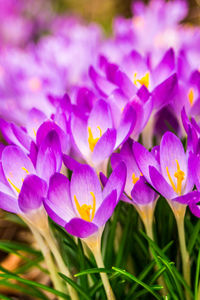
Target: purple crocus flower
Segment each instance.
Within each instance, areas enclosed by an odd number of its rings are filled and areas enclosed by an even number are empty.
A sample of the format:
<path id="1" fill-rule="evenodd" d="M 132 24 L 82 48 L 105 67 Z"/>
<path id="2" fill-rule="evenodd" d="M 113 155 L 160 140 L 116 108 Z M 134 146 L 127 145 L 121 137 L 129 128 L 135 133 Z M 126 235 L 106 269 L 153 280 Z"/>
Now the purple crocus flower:
<path id="1" fill-rule="evenodd" d="M 36 165 L 32 164 L 31 158 L 26 155 L 18 146 L 11 145 L 4 148 L 1 155 L 0 174 L 0 207 L 7 211 L 19 214 L 29 219 L 29 221 L 38 222 L 42 221 L 42 227 L 45 213 L 42 203 L 42 198 L 46 196 L 48 187 L 49 179 L 54 172 L 60 171 L 62 162 L 60 145 L 58 135 L 52 130 L 47 136 L 39 148 L 37 156 Z"/>
<path id="2" fill-rule="evenodd" d="M 115 168 L 120 162 L 124 162 L 126 166 L 127 170 L 127 175 L 126 184 L 124 190 L 125 194 L 120 198 L 124 201 L 134 205 L 142 219 L 147 229 L 148 231 L 152 227 L 153 215 L 158 195 L 152 188 L 148 186 L 145 179 L 137 165 L 134 157 L 132 148 L 133 142 L 130 138 L 122 147 L 120 153 L 114 153 L 111 157 L 111 162 L 112 168 Z"/>
<path id="3" fill-rule="evenodd" d="M 120 163 L 115 169 L 111 175 L 106 185 L 102 191 L 99 180 L 93 168 L 88 165 L 82 165 L 78 163 L 75 167 L 70 182 L 67 177 L 61 174 L 56 173 L 51 177 L 49 187 L 48 195 L 44 202 L 45 208 L 48 214 L 56 223 L 65 228 L 67 232 L 80 238 L 85 238 L 98 232 L 105 224 L 112 214 L 119 200 L 124 188 L 126 177 L 126 168 L 124 163 Z"/>
<path id="4" fill-rule="evenodd" d="M 132 107 L 128 105 L 125 107 L 118 127 L 117 129 L 114 128 L 113 121 L 109 104 L 103 100 L 98 100 L 94 105 L 88 117 L 77 112 L 72 115 L 71 128 L 72 136 L 76 147 L 79 151 L 85 161 L 96 168 L 102 169 L 101 164 L 104 164 L 103 170 L 106 166 L 105 165 L 108 159 L 112 152 L 116 149 L 127 139 L 129 135 L 132 131 L 135 124 L 135 113 Z"/>
<path id="5" fill-rule="evenodd" d="M 182 144 L 180 140 L 171 132 L 166 132 L 163 136 L 161 140 L 159 154 L 159 162 L 154 155 L 147 150 L 140 144 L 136 142 L 133 145 L 133 152 L 137 163 L 140 170 L 148 182 L 162 195 L 169 201 L 169 204 L 175 213 L 183 209 L 185 210 L 185 205 L 188 204 L 192 196 L 190 192 L 192 191 L 194 184 L 191 167 L 193 159 L 190 154 L 189 156 L 185 152 Z"/>

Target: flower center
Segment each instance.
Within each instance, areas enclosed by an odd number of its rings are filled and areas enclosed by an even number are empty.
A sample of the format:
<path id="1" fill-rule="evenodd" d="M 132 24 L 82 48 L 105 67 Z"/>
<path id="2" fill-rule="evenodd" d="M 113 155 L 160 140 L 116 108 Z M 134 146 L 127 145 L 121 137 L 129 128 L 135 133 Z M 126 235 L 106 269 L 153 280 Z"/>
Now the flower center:
<path id="1" fill-rule="evenodd" d="M 138 83 L 140 83 L 140 84 L 145 86 L 147 88 L 149 87 L 150 77 L 150 75 L 148 71 L 144 76 L 139 79 L 137 77 L 137 73 L 134 73 L 134 77 L 133 81 L 136 86 L 138 86 Z"/>
<path id="2" fill-rule="evenodd" d="M 193 105 L 194 99 L 194 89 L 192 88 L 190 88 L 188 92 L 188 100 L 191 106 Z"/>
<path id="3" fill-rule="evenodd" d="M 96 201 L 95 196 L 93 192 L 90 192 L 90 193 L 92 197 L 93 203 L 92 207 L 91 205 L 83 204 L 81 207 L 77 199 L 76 195 L 74 195 L 74 199 L 77 210 L 82 219 L 86 221 L 91 222 L 93 219 L 95 214 L 96 206 Z"/>
<path id="4" fill-rule="evenodd" d="M 94 139 L 93 134 L 91 128 L 92 127 L 88 127 L 88 131 L 89 135 L 88 140 L 90 150 L 93 152 L 94 148 L 96 145 L 98 141 L 102 135 L 102 131 L 100 127 L 98 125 L 97 128 L 99 131 L 100 136 L 95 138 Z"/>
<path id="5" fill-rule="evenodd" d="M 139 177 L 136 177 L 135 173 L 132 174 L 132 179 L 134 185 L 139 179 Z"/>
<path id="6" fill-rule="evenodd" d="M 16 186 L 9 177 L 8 179 L 7 177 L 7 179 L 10 184 L 15 190 L 18 194 L 20 193 L 21 189 Z M 22 171 L 23 169 L 28 175 L 29 173 L 29 171 L 24 167 L 22 167 Z M 12 172 L 11 171 L 10 174 L 9 172 L 11 179 L 13 176 Z M 22 179 L 22 183 L 24 180 L 25 179 Z"/>
<path id="7" fill-rule="evenodd" d="M 183 181 L 185 177 L 185 173 L 181 170 L 179 165 L 178 160 L 175 160 L 177 165 L 177 170 L 174 174 L 175 179 L 176 177 L 177 182 L 176 186 L 174 182 L 172 179 L 171 175 L 170 175 L 168 167 L 166 167 L 167 174 L 172 187 L 177 194 L 181 195 L 182 185 L 182 181 Z"/>

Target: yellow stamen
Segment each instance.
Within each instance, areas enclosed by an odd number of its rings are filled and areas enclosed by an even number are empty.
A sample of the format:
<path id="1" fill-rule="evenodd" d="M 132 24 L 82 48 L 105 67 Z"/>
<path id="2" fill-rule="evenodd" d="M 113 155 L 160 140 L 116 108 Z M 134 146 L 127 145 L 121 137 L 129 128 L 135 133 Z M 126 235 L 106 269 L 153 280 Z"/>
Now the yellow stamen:
<path id="1" fill-rule="evenodd" d="M 29 173 L 29 171 L 24 167 L 22 167 L 22 171 L 23 169 L 28 175 Z"/>
<path id="2" fill-rule="evenodd" d="M 172 187 L 177 194 L 181 195 L 182 185 L 182 181 L 183 181 L 185 177 L 185 173 L 180 169 L 180 164 L 179 166 L 178 160 L 175 160 L 177 165 L 177 170 L 174 174 L 175 179 L 176 177 L 177 182 L 177 186 L 175 185 L 169 172 L 169 170 L 167 166 L 166 168 L 167 174 Z"/>
<path id="3" fill-rule="evenodd" d="M 188 94 L 188 99 L 191 106 L 193 105 L 194 99 L 194 89 L 192 88 L 190 88 Z"/>
<path id="4" fill-rule="evenodd" d="M 20 189 L 16 186 L 14 185 L 12 181 L 8 178 L 7 179 L 8 181 L 11 185 L 16 191 L 18 193 L 20 193 Z"/>
<path id="5" fill-rule="evenodd" d="M 180 168 L 178 161 L 179 160 L 176 160 L 177 166 L 177 170 L 174 174 L 174 176 L 177 180 L 177 192 L 180 196 L 181 195 L 182 183 L 183 179 L 184 181 L 185 174 Z"/>
<path id="6" fill-rule="evenodd" d="M 36 131 L 37 130 L 33 129 L 33 132 L 36 138 Z"/>
<path id="7" fill-rule="evenodd" d="M 90 150 L 93 152 L 94 148 L 96 145 L 98 141 L 102 135 L 102 131 L 100 127 L 98 126 L 96 127 L 99 129 L 100 137 L 94 138 L 92 132 L 91 127 L 88 127 L 88 131 L 89 135 L 88 140 Z"/>
<path id="8" fill-rule="evenodd" d="M 139 179 L 139 177 L 136 177 L 135 173 L 132 174 L 132 179 L 134 185 Z"/>
<path id="9" fill-rule="evenodd" d="M 170 181 L 171 185 L 175 192 L 176 192 L 176 187 L 173 181 L 169 172 L 169 170 L 167 166 L 166 168 L 167 174 Z"/>
<path id="10" fill-rule="evenodd" d="M 145 85 L 147 89 L 149 87 L 150 77 L 150 75 L 148 71 L 141 79 L 137 79 L 137 73 L 134 73 L 134 77 L 133 81 L 136 86 L 137 86 L 137 83 L 140 83 L 141 85 Z"/>
<path id="11" fill-rule="evenodd" d="M 78 212 L 82 219 L 84 219 L 86 221 L 91 222 L 93 219 L 95 214 L 96 206 L 96 201 L 95 196 L 93 192 L 90 192 L 91 196 L 92 194 L 93 202 L 93 206 L 85 204 L 84 203 L 81 207 L 77 199 L 76 195 L 74 195 L 74 199 L 76 206 Z M 93 210 L 92 211 L 92 212 L 89 211 Z"/>

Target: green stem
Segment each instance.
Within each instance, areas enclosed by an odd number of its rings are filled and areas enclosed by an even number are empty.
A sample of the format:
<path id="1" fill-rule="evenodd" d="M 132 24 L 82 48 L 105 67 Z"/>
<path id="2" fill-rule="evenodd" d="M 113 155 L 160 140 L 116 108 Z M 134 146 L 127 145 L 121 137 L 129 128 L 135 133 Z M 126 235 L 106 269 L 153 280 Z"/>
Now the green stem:
<path id="1" fill-rule="evenodd" d="M 181 254 L 182 260 L 182 265 L 184 278 L 189 287 L 190 285 L 191 287 L 190 276 L 191 276 L 190 271 L 191 273 L 190 264 L 190 258 L 186 247 L 185 234 L 184 223 L 184 219 L 185 213 L 182 215 L 175 215 L 177 224 L 178 232 L 180 247 Z M 186 299 L 189 300 L 190 298 L 190 296 L 187 290 L 185 291 L 186 297 Z"/>
<path id="2" fill-rule="evenodd" d="M 105 268 L 102 258 L 101 251 L 101 234 L 97 235 L 99 236 L 95 236 L 84 239 L 85 242 L 92 252 L 96 261 L 98 268 Z M 115 297 L 111 287 L 106 273 L 100 273 L 101 278 L 103 283 L 106 294 L 108 300 L 115 300 Z"/>
<path id="3" fill-rule="evenodd" d="M 57 244 L 50 231 L 50 229 L 47 230 L 43 231 L 42 232 L 43 236 L 50 248 L 54 256 L 58 266 L 60 272 L 64 274 L 71 279 L 73 279 L 69 270 L 65 264 L 62 258 L 58 248 Z M 67 285 L 69 293 L 70 296 L 72 300 L 78 300 L 79 298 L 77 293 L 74 288 L 70 285 Z"/>
<path id="4" fill-rule="evenodd" d="M 60 291 L 65 292 L 61 280 L 58 275 L 58 273 L 51 255 L 51 253 L 45 242 L 40 234 L 37 229 L 32 226 L 33 225 L 28 224 L 28 225 L 31 230 L 33 234 L 35 239 L 39 246 L 43 255 L 45 262 L 50 274 L 51 279 L 56 290 Z"/>
<path id="5" fill-rule="evenodd" d="M 147 235 L 152 241 L 154 241 L 153 228 L 153 223 L 154 207 L 153 209 L 149 208 L 148 210 L 148 205 L 147 205 L 144 210 L 146 213 L 144 217 L 144 213 L 139 213 L 143 221 Z M 160 276 L 157 280 L 159 285 L 163 287 L 163 289 L 161 289 L 161 294 L 164 296 L 166 296 L 168 293 L 167 289 L 163 276 Z M 150 247 L 149 249 L 150 255 L 153 260 L 153 255 Z M 158 270 L 158 266 L 156 264 L 155 268 L 157 272 Z"/>

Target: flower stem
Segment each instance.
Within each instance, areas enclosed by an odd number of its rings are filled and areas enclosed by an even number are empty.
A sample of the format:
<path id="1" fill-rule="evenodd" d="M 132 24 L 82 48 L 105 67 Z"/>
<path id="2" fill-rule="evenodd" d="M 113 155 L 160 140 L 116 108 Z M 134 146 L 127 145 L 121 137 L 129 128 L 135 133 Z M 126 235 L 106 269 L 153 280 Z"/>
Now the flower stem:
<path id="1" fill-rule="evenodd" d="M 186 246 L 185 236 L 184 221 L 184 215 L 182 216 L 176 216 L 176 220 L 177 224 L 178 232 L 180 247 L 181 254 L 182 260 L 183 273 L 184 277 L 185 280 L 189 287 L 191 285 L 190 280 L 190 275 L 191 277 L 190 270 L 190 260 L 188 252 Z M 186 295 L 186 299 L 189 300 L 190 298 L 190 296 L 187 290 L 185 292 Z"/>
<path id="2" fill-rule="evenodd" d="M 65 292 L 64 288 L 62 284 L 61 280 L 58 275 L 57 270 L 52 257 L 51 254 L 51 253 L 44 240 L 36 228 L 35 229 L 32 225 L 28 224 L 28 225 L 31 230 L 33 234 L 35 239 L 39 246 L 43 255 L 47 267 L 49 271 L 51 279 L 56 290 L 60 291 Z"/>
<path id="3" fill-rule="evenodd" d="M 45 230 L 44 232 L 43 230 L 43 235 L 53 254 L 57 263 L 60 272 L 64 274 L 71 279 L 73 279 L 69 270 L 65 264 L 62 258 L 58 248 L 57 244 L 50 231 L 51 230 Z M 69 294 L 72 300 L 78 300 L 79 298 L 77 293 L 74 288 L 70 285 L 68 283 L 67 287 L 68 287 Z"/>
<path id="4" fill-rule="evenodd" d="M 153 241 L 154 241 L 153 228 L 153 221 L 154 209 L 148 209 L 148 207 L 147 207 L 145 216 L 144 218 L 144 214 L 142 214 L 139 212 L 144 224 L 147 236 Z M 165 296 L 168 294 L 167 289 L 163 276 L 160 276 L 157 280 L 159 285 L 163 287 L 163 289 L 161 289 L 161 293 L 164 297 Z M 150 255 L 153 260 L 153 255 L 150 247 L 149 249 Z M 158 267 L 156 264 L 155 269 L 157 271 L 158 271 Z"/>
<path id="5" fill-rule="evenodd" d="M 101 251 L 101 233 L 100 235 L 89 238 L 84 239 L 85 242 L 92 252 L 96 261 L 98 268 L 105 268 L 102 258 Z M 101 278 L 105 289 L 106 295 L 108 300 L 115 300 L 115 297 L 111 287 L 106 273 L 100 273 Z"/>

